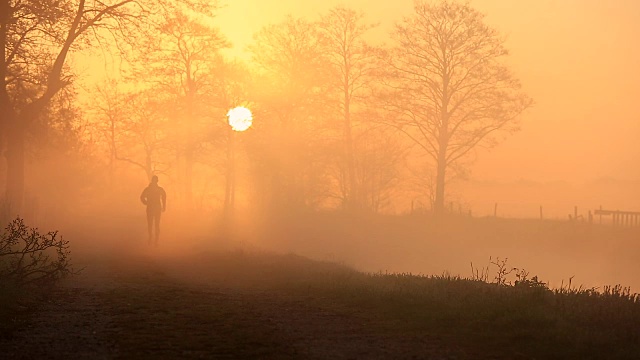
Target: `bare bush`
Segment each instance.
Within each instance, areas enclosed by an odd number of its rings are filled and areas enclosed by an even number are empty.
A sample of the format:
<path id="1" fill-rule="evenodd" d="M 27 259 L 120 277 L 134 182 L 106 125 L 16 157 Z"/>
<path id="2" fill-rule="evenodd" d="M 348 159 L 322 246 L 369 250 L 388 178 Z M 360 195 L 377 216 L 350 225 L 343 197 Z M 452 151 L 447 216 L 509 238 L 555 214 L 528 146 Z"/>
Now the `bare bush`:
<path id="1" fill-rule="evenodd" d="M 39 233 L 37 228 L 27 228 L 22 218 L 17 218 L 9 223 L 0 236 L 0 283 L 6 283 L 10 282 L 18 286 L 35 285 L 51 285 L 74 272 L 69 260 L 69 242 L 59 237 L 57 231 L 51 231 L 45 234 Z"/>

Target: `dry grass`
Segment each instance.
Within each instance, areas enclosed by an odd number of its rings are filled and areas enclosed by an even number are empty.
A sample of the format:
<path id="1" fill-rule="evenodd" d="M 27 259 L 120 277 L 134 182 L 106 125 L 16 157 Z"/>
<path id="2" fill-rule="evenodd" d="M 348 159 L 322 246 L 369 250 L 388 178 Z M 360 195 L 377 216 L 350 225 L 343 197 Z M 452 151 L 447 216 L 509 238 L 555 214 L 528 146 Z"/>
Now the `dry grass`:
<path id="1" fill-rule="evenodd" d="M 339 311 L 354 311 L 374 319 L 383 318 L 386 331 L 398 333 L 435 333 L 479 351 L 493 352 L 499 347 L 501 353 L 522 355 L 531 358 L 556 359 L 635 359 L 640 352 L 640 297 L 621 286 L 606 287 L 600 290 L 576 288 L 569 284 L 557 289 L 550 289 L 543 283 L 534 278 L 516 283 L 481 280 L 447 275 L 424 276 L 407 273 L 361 273 L 344 266 L 326 262 L 314 262 L 295 255 L 273 255 L 237 252 L 232 254 L 202 256 L 219 273 L 233 274 L 236 284 L 277 290 L 315 300 L 319 306 L 348 306 Z"/>
<path id="2" fill-rule="evenodd" d="M 472 265 L 472 275 L 468 277 L 447 274 L 431 275 L 395 272 L 359 272 L 348 266 L 329 261 L 315 261 L 299 255 L 251 251 L 200 251 L 171 254 L 159 252 L 137 253 L 109 258 L 100 253 L 97 259 L 84 259 L 94 268 L 105 267 L 112 288 L 99 296 L 101 311 L 109 316 L 108 343 L 116 344 L 122 356 L 148 357 L 157 355 L 195 358 L 216 351 L 218 355 L 272 358 L 285 357 L 299 358 L 298 350 L 287 345 L 290 338 L 309 324 L 316 324 L 317 329 L 306 329 L 308 336 L 302 346 L 318 346 L 313 339 L 333 332 L 335 326 L 343 326 L 345 335 L 354 331 L 341 321 L 323 322 L 327 314 L 368 324 L 342 345 L 362 339 L 388 342 L 389 350 L 399 346 L 397 339 L 437 338 L 463 349 L 451 358 L 461 359 L 516 358 L 560 359 L 636 359 L 640 351 L 640 298 L 629 289 L 619 285 L 599 288 L 576 287 L 571 279 L 554 288 L 503 259 L 492 258 L 487 266 Z M 493 232 L 507 237 L 531 230 L 535 237 L 553 234 L 554 242 L 566 235 L 570 246 L 577 244 L 575 238 L 587 234 L 590 238 L 610 232 L 598 227 L 591 230 L 551 222 L 501 221 L 494 219 L 458 219 L 449 224 L 422 223 L 421 227 L 412 227 L 416 218 L 381 218 L 366 230 L 378 239 L 389 237 L 398 228 L 394 242 L 403 244 L 402 234 L 426 234 L 441 242 L 444 234 L 460 248 L 465 245 L 455 240 L 473 232 L 477 238 Z M 0 306 L 4 329 L 24 326 L 20 322 L 4 320 L 18 318 L 19 293 L 6 287 L 0 290 Z M 297 222 L 300 231 L 324 239 L 323 246 L 328 248 L 348 238 L 312 232 L 308 224 Z M 167 333 L 171 342 L 158 347 L 156 338 L 159 331 Z M 401 345 L 407 355 L 424 345 L 409 342 Z M 198 348 L 204 353 L 184 354 L 179 348 Z M 353 219 L 341 221 L 344 231 L 349 231 Z M 283 329 L 297 329 L 289 334 L 278 333 Z M 291 230 L 289 242 L 299 234 Z M 329 216 L 319 222 L 334 223 Z M 247 308 L 261 310 L 255 313 L 247 312 Z M 324 226 L 337 232 L 338 226 Z M 289 310 L 281 308 L 283 304 L 292 305 Z M 295 317 L 288 312 L 297 307 Z M 148 264 L 158 267 L 150 271 Z M 212 328 L 219 332 L 212 337 Z"/>

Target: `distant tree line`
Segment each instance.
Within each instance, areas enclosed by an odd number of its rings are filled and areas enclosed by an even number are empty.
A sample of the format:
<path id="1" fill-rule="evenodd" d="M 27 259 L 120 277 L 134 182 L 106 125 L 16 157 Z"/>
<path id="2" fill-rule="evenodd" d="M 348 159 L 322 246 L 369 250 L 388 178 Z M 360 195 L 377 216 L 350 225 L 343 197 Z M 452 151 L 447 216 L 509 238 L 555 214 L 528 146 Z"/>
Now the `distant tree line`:
<path id="1" fill-rule="evenodd" d="M 204 0 L 158 1 L 0 0 L 0 142 L 5 203 L 20 212 L 26 187 L 35 193 L 44 189 L 28 176 L 42 168 L 47 157 L 65 159 L 53 176 L 68 179 L 68 195 L 79 189 L 118 188 L 122 172 L 138 171 L 140 178 L 162 173 L 173 186 L 178 202 L 184 209 L 222 205 L 219 188 L 211 188 L 227 176 L 227 150 L 233 137 L 224 117 L 228 109 L 238 105 L 249 106 L 254 113 L 254 129 L 237 137 L 246 165 L 247 185 L 255 204 L 271 209 L 339 209 L 355 212 L 379 212 L 389 210 L 394 198 L 410 191 L 424 197 L 437 215 L 445 212 L 446 183 L 459 174 L 475 149 L 495 145 L 503 134 L 517 130 L 518 118 L 532 103 L 504 62 L 507 52 L 502 35 L 485 23 L 483 15 L 466 3 L 416 1 L 413 14 L 395 25 L 388 46 L 370 42 L 377 25 L 367 21 L 363 13 L 344 7 L 335 7 L 312 19 L 288 17 L 257 32 L 249 49 L 251 57 L 247 62 L 225 56 L 224 50 L 232 45 L 214 24 L 220 3 Z M 69 53 L 99 51 L 121 54 L 121 72 L 92 89 L 80 89 Z M 80 94 L 91 99 L 89 106 L 79 107 Z M 418 178 L 418 189 L 410 186 Z"/>

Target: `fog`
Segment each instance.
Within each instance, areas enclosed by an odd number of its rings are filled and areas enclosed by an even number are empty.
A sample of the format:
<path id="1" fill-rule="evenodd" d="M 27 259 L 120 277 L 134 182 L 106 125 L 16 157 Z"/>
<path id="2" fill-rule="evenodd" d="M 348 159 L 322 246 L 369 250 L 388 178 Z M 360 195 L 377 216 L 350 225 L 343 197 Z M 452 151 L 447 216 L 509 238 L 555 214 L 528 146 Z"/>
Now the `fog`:
<path id="1" fill-rule="evenodd" d="M 441 2 L 387 1 L 278 1 L 228 0 L 210 16 L 168 6 L 145 13 L 119 33 L 105 26 L 86 36 L 85 45 L 72 47 L 59 80 L 62 85 L 34 117 L 29 111 L 52 85 L 50 80 L 33 74 L 47 74 L 60 45 L 54 40 L 41 40 L 42 57 L 19 51 L 15 64 L 4 61 L 3 103 L 2 142 L 0 185 L 6 191 L 1 219 L 5 222 L 18 215 L 43 230 L 55 230 L 71 241 L 72 259 L 86 267 L 98 258 L 126 253 L 170 257 L 212 251 L 262 251 L 289 253 L 343 263 L 363 271 L 471 275 L 471 266 L 483 267 L 498 256 L 557 287 L 570 279 L 588 287 L 619 283 L 639 290 L 640 225 L 636 217 L 624 226 L 614 226 L 612 215 L 596 216 L 597 209 L 640 213 L 640 107 L 636 106 L 640 88 L 640 49 L 635 44 L 640 33 L 640 4 L 634 1 L 471 1 L 470 9 L 486 16 L 465 18 L 466 11 L 439 12 Z M 444 16 L 446 25 L 460 22 L 471 28 L 461 43 L 475 44 L 463 58 L 443 80 L 411 52 L 429 46 L 433 28 L 421 28 L 420 18 Z M 147 217 L 140 196 L 154 174 L 168 195 L 157 248 L 148 244 Z M 351 77 L 344 86 L 345 68 L 334 33 L 343 17 L 352 20 Z M 231 131 L 226 113 L 238 105 L 253 111 L 253 125 L 245 131 Z M 438 102 L 438 92 L 451 78 L 460 108 Z M 469 80 L 458 71 L 469 75 L 481 95 L 460 95 Z M 443 129 L 451 132 L 446 154 L 440 158 L 441 145 Z M 23 160 L 16 156 L 16 136 L 24 141 Z M 452 40 L 454 60 L 460 45 Z M 427 51 L 423 57 L 445 61 Z"/>
<path id="2" fill-rule="evenodd" d="M 479 155 L 482 160 L 473 165 L 474 177 L 484 180 L 516 180 L 584 182 L 601 178 L 638 179 L 640 173 L 635 164 L 640 157 L 640 150 L 633 140 L 640 129 L 638 121 L 640 111 L 634 102 L 640 89 L 640 74 L 636 69 L 640 54 L 640 49 L 632 45 L 640 32 L 640 5 L 633 1 L 600 2 L 595 0 L 543 1 L 528 0 L 508 3 L 492 0 L 475 0 L 470 5 L 487 15 L 486 22 L 497 29 L 507 38 L 506 45 L 510 52 L 508 61 L 537 105 L 523 116 L 522 131 L 506 139 L 499 147 Z M 240 56 L 246 56 L 244 49 L 251 41 L 253 32 L 289 13 L 299 16 L 312 16 L 340 3 L 364 11 L 369 21 L 381 23 L 372 37 L 388 43 L 385 32 L 393 28 L 395 22 L 412 13 L 413 0 L 400 0 L 392 3 L 384 1 L 282 1 L 278 7 L 267 1 L 239 0 L 222 10 L 218 20 L 222 29 L 229 29 L 228 36 L 235 45 L 232 51 Z M 237 21 L 242 13 L 243 20 Z"/>

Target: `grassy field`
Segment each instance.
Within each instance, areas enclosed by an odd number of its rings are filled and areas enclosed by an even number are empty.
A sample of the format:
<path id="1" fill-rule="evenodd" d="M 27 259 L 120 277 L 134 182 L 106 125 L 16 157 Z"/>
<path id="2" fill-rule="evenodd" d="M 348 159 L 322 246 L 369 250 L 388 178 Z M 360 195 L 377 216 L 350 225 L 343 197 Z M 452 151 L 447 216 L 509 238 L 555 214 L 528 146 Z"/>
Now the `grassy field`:
<path id="1" fill-rule="evenodd" d="M 637 359 L 640 355 L 640 298 L 629 289 L 621 286 L 585 288 L 568 281 L 553 288 L 521 269 L 515 269 L 504 259 L 492 258 L 487 266 L 475 266 L 469 276 L 449 275 L 418 275 L 407 272 L 364 272 L 334 261 L 319 261 L 291 253 L 256 250 L 254 246 L 237 246 L 235 250 L 185 246 L 181 249 L 132 247 L 123 253 L 121 243 L 116 243 L 113 251 L 80 252 L 74 258 L 84 272 L 67 280 L 47 297 L 33 298 L 27 290 L 3 287 L 0 292 L 0 347 L 9 358 L 181 358 L 342 359 L 357 358 L 380 359 L 394 358 L 459 359 Z M 452 246 L 465 246 L 455 240 L 469 234 L 477 238 L 493 233 L 515 235 L 523 233 L 522 223 L 481 220 L 476 223 L 455 223 L 440 229 L 429 224 L 417 229 L 408 225 L 413 219 L 387 219 L 371 224 L 372 244 L 393 232 L 393 227 L 439 239 L 446 235 Z M 355 245 L 342 244 L 348 237 L 331 237 L 348 233 L 352 222 L 344 221 L 344 227 L 324 227 L 324 233 L 311 231 L 305 223 L 296 223 L 300 230 L 290 229 L 287 241 L 293 241 L 300 231 L 316 239 L 323 237 L 325 247 L 339 251 Z M 544 222 L 530 225 L 538 228 L 537 235 L 555 231 L 555 240 L 568 234 L 593 236 L 604 229 L 589 230 Z M 301 237 L 298 245 L 302 253 L 320 245 Z M 357 246 L 360 235 L 352 233 L 352 239 Z M 545 246 L 543 240 L 530 248 Z M 573 238 L 566 236 L 565 241 L 574 244 Z M 270 236 L 281 236 L 275 230 Z"/>
<path id="2" fill-rule="evenodd" d="M 446 275 L 434 276 L 419 276 L 408 274 L 363 273 L 331 263 L 313 262 L 295 255 L 280 256 L 237 253 L 210 260 L 216 264 L 228 262 L 226 266 L 239 265 L 232 273 L 236 275 L 236 281 L 252 287 L 264 287 L 305 297 L 321 306 L 335 305 L 346 312 L 353 311 L 378 319 L 384 319 L 383 326 L 387 331 L 396 333 L 437 334 L 480 354 L 492 353 L 543 359 L 636 359 L 640 354 L 640 297 L 619 286 L 609 287 L 600 290 L 575 288 L 568 284 L 561 288 L 552 290 L 534 279 L 524 279 L 515 285 L 499 284 L 480 279 L 454 277 Z M 255 274 L 263 274 L 261 278 L 255 278 Z M 227 256 L 236 257 L 231 262 Z"/>

